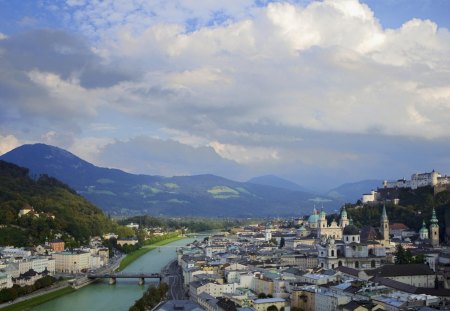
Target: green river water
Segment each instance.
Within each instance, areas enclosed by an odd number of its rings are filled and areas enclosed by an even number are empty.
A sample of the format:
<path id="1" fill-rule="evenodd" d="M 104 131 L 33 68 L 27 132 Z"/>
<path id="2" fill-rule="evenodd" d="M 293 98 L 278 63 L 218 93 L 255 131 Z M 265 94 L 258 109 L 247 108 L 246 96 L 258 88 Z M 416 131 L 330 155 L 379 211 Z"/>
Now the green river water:
<path id="1" fill-rule="evenodd" d="M 116 285 L 109 285 L 108 280 L 98 281 L 92 284 L 82 288 L 73 293 L 61 297 L 30 309 L 37 311 L 91 311 L 102 310 L 121 311 L 128 310 L 133 303 L 142 296 L 145 291 L 152 280 L 146 279 L 146 284 L 139 287 L 137 279 L 118 279 Z M 171 243 L 149 252 L 139 258 L 125 269 L 124 272 L 138 272 L 159 273 L 164 266 L 172 260 L 176 258 L 176 248 L 183 246 L 195 240 L 188 238 Z"/>

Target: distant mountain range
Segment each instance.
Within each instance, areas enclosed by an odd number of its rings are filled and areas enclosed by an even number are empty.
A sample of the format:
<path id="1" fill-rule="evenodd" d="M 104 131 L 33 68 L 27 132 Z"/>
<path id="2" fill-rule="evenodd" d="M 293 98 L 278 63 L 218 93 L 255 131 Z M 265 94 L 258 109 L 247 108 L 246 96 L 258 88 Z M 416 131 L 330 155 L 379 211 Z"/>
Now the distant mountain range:
<path id="1" fill-rule="evenodd" d="M 237 182 L 213 175 L 205 175 L 170 177 L 131 174 L 117 169 L 101 168 L 85 161 L 65 150 L 44 144 L 32 144 L 19 147 L 3 155 L 0 159 L 28 168 L 32 177 L 44 174 L 54 177 L 66 183 L 80 194 L 107 212 L 116 215 L 148 214 L 153 215 L 176 216 L 203 216 L 208 217 L 215 216 L 238 217 L 289 216 L 306 214 L 311 211 L 313 204 L 324 203 L 325 208 L 332 210 L 340 206 L 340 201 L 302 191 L 302 187 L 290 182 L 274 177 L 260 177 L 248 182 Z"/>
<path id="2" fill-rule="evenodd" d="M 279 177 L 274 175 L 265 175 L 263 176 L 255 177 L 247 181 L 248 183 L 252 183 L 261 185 L 265 185 L 284 189 L 295 191 L 309 192 L 309 190 L 304 187 L 297 184 L 293 182 Z"/>
<path id="3" fill-rule="evenodd" d="M 329 190 L 326 194 L 326 196 L 345 203 L 353 203 L 361 199 L 363 193 L 368 193 L 372 190 L 376 190 L 377 188 L 382 186 L 382 180 L 364 180 L 359 182 L 347 183 L 333 189 Z"/>

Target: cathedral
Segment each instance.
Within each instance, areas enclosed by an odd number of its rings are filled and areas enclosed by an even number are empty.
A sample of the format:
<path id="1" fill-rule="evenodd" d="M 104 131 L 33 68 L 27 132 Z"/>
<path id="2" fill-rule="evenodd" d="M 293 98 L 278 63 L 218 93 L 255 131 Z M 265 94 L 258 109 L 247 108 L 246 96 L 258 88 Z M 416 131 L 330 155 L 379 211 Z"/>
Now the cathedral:
<path id="1" fill-rule="evenodd" d="M 335 239 L 342 239 L 343 233 L 343 229 L 350 223 L 347 217 L 347 213 L 344 206 L 343 207 L 339 224 L 334 220 L 329 224 L 327 223 L 326 214 L 323 208 L 320 213 L 314 208 L 312 215 L 308 219 L 308 225 L 310 229 L 316 230 L 316 236 L 318 240 L 323 236 L 328 237 L 332 237 Z"/>
<path id="2" fill-rule="evenodd" d="M 339 226 L 335 220 L 329 225 L 327 224 L 324 211 L 320 213 L 318 222 L 317 235 L 320 242 L 317 244 L 318 254 L 319 266 L 328 269 L 333 269 L 342 266 L 358 269 L 371 269 L 379 267 L 386 258 L 386 246 L 390 245 L 389 234 L 389 222 L 386 211 L 385 206 L 383 206 L 380 221 L 380 226 L 378 230 L 371 228 L 374 233 L 370 240 L 362 241 L 360 229 L 354 225 L 348 220 L 345 208 L 342 209 Z"/>

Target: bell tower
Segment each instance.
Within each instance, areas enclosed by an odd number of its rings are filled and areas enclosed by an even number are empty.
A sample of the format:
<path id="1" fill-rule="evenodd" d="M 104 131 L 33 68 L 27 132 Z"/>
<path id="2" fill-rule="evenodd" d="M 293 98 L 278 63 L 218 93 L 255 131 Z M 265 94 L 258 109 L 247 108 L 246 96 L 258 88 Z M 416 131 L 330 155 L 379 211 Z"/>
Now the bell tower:
<path id="1" fill-rule="evenodd" d="M 432 217 L 430 221 L 430 235 L 431 243 L 433 247 L 438 247 L 439 245 L 439 228 L 438 219 L 437 219 L 435 210 L 433 207 L 432 216 Z"/>
<path id="2" fill-rule="evenodd" d="M 383 207 L 380 224 L 380 232 L 382 235 L 383 239 L 383 243 L 386 247 L 387 244 L 389 244 L 389 222 L 388 217 L 386 211 L 385 205 L 384 203 Z"/>

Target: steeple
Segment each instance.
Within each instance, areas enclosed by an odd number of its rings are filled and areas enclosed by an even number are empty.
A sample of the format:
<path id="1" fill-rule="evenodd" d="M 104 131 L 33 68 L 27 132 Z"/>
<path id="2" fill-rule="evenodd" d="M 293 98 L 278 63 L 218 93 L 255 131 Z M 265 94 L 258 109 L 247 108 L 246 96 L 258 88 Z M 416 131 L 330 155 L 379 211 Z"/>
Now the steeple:
<path id="1" fill-rule="evenodd" d="M 383 244 L 389 244 L 389 223 L 388 216 L 387 216 L 385 204 L 383 204 L 383 208 L 381 217 L 380 226 L 380 233 L 382 234 L 383 238 Z"/>
<path id="2" fill-rule="evenodd" d="M 434 207 L 433 208 L 432 213 L 432 217 L 430 221 L 432 225 L 433 224 L 438 224 L 438 221 Z"/>
<path id="3" fill-rule="evenodd" d="M 437 219 L 435 210 L 433 207 L 432 213 L 432 217 L 430 221 L 430 233 L 431 243 L 433 247 L 435 247 L 439 246 L 439 228 L 438 219 Z"/>
<path id="4" fill-rule="evenodd" d="M 385 221 L 385 219 L 388 220 L 387 214 L 386 211 L 385 204 L 383 204 L 383 208 L 381 218 L 382 223 L 384 219 Z"/>

